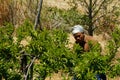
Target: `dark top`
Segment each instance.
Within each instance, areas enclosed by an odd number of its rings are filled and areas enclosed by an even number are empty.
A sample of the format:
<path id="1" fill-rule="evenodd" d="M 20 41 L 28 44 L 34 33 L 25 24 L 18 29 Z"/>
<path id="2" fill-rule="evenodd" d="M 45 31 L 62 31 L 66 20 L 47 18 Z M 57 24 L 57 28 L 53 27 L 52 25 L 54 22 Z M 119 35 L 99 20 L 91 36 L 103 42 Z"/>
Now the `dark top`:
<path id="1" fill-rule="evenodd" d="M 76 44 L 79 44 L 84 50 L 84 46 L 86 42 L 84 41 L 80 43 L 76 42 Z"/>

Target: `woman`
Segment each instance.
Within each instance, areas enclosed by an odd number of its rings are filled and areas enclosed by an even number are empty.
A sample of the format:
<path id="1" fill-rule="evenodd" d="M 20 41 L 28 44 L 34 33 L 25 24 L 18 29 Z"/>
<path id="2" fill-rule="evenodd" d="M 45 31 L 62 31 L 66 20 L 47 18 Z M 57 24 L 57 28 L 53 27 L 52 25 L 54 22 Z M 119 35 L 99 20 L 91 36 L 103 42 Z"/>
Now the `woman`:
<path id="1" fill-rule="evenodd" d="M 72 30 L 72 33 L 75 39 L 77 44 L 78 44 L 83 48 L 84 52 L 89 52 L 91 48 L 95 47 L 93 46 L 96 45 L 98 43 L 97 40 L 96 40 L 91 36 L 85 34 L 84 32 L 85 32 L 84 28 L 80 25 L 75 25 Z M 106 75 L 104 74 L 97 74 L 96 76 L 97 80 L 106 80 Z M 96 51 L 101 51 L 101 50 L 100 46 Z M 74 76 L 73 80 L 77 80 L 75 78 L 77 77 Z M 92 45 L 92 46 L 91 47 L 91 45 Z"/>

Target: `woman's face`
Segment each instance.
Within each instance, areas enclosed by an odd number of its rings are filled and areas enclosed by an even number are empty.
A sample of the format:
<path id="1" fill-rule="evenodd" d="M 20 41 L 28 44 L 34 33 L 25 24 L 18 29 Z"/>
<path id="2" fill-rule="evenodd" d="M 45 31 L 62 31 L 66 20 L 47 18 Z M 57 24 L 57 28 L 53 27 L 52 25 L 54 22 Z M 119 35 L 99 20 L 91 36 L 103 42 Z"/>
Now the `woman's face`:
<path id="1" fill-rule="evenodd" d="M 76 41 L 76 42 L 80 43 L 78 42 L 83 42 L 84 40 L 84 33 L 79 32 L 75 34 L 74 33 L 74 37 Z"/>

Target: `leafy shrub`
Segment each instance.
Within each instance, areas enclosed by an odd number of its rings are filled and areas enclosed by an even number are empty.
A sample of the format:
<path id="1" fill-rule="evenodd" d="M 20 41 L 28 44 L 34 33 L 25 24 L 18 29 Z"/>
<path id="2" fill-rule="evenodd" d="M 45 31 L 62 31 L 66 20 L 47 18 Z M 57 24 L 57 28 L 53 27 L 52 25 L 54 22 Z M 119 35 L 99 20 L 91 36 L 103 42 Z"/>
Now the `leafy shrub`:
<path id="1" fill-rule="evenodd" d="M 6 24 L 6 26 L 4 26 L 0 27 L 0 33 L 3 35 L 0 35 L 1 36 L 0 39 L 0 44 L 1 42 L 0 47 L 0 73 L 1 71 L 0 76 L 0 80 L 2 77 L 5 78 L 7 80 L 13 80 L 17 79 L 19 80 L 21 79 L 21 75 L 19 73 L 17 69 L 19 69 L 19 65 L 17 64 L 19 64 L 19 60 L 17 58 L 19 54 L 18 53 L 18 49 L 17 45 L 13 43 L 13 37 L 14 27 L 10 24 Z"/>
<path id="2" fill-rule="evenodd" d="M 70 30 L 68 29 L 74 25 L 79 24 L 81 24 L 82 26 L 83 22 L 83 18 L 82 20 L 83 16 L 81 13 L 74 9 L 73 8 L 68 10 L 60 9 L 59 9 L 55 7 L 46 7 L 44 6 L 43 10 L 42 8 L 41 20 L 43 23 L 42 24 L 43 26 L 51 29 L 52 28 L 61 28 L 61 27 L 65 29 Z"/>
<path id="3" fill-rule="evenodd" d="M 101 55 L 99 49 L 100 49 L 98 45 L 96 45 L 92 47 L 91 48 L 90 52 L 85 52 L 84 54 L 80 54 L 80 50 L 81 50 L 79 46 L 79 45 L 75 48 L 74 49 L 79 57 L 76 57 L 78 58 L 73 61 L 75 61 L 75 65 L 76 66 L 72 67 L 73 71 L 73 75 L 79 80 L 96 80 L 96 74 L 102 74 L 102 73 L 107 75 L 109 77 L 113 77 L 118 76 L 120 71 L 119 72 L 120 64 L 119 66 L 119 62 L 118 60 L 118 64 L 114 64 L 113 66 L 113 59 L 115 59 L 115 56 L 119 47 L 120 47 L 119 43 L 119 39 L 120 37 L 117 36 L 120 34 L 120 30 L 118 29 L 116 29 L 112 34 L 112 39 L 109 41 L 108 46 L 108 53 L 105 55 Z"/>
<path id="4" fill-rule="evenodd" d="M 120 73 L 119 69 L 120 65 L 118 64 L 116 64 L 112 65 L 112 61 L 114 58 L 116 54 L 118 48 L 120 47 L 119 42 L 119 36 L 120 32 L 119 29 L 117 29 L 112 33 L 112 37 L 114 37 L 109 41 L 108 50 L 107 54 L 103 56 L 103 55 L 100 54 L 99 47 L 98 45 L 92 47 L 92 49 L 88 52 L 83 53 L 82 49 L 79 45 L 75 44 L 74 48 L 72 50 L 66 47 L 67 44 L 68 46 L 68 38 L 67 40 L 68 35 L 67 32 L 61 29 L 55 29 L 49 30 L 45 28 L 43 31 L 36 30 L 36 32 L 33 28 L 32 24 L 28 23 L 30 22 L 25 22 L 22 26 L 17 28 L 16 31 L 16 35 L 18 39 L 18 40 L 15 45 L 13 38 L 13 33 L 15 29 L 11 24 L 10 26 L 10 24 L 0 28 L 0 33 L 2 34 L 0 38 L 0 43 L 1 41 L 0 48 L 0 73 L 0 78 L 4 77 L 4 78 L 9 80 L 13 80 L 17 79 L 18 80 L 22 79 L 23 75 L 22 77 L 23 74 L 19 72 L 20 66 L 20 57 L 22 54 L 18 53 L 22 50 L 29 55 L 29 58 L 27 56 L 28 61 L 27 64 L 29 65 L 32 59 L 30 57 L 36 57 L 37 63 L 34 63 L 34 72 L 33 76 L 36 75 L 37 75 L 36 80 L 39 78 L 42 80 L 43 80 L 48 76 L 55 72 L 57 73 L 60 69 L 61 70 L 70 74 L 69 76 L 77 76 L 75 77 L 79 80 L 85 80 L 92 79 L 92 80 L 96 79 L 96 74 L 100 74 L 103 73 L 107 75 L 109 76 L 107 77 L 114 77 L 119 75 Z M 20 42 L 28 36 L 32 37 L 27 46 L 20 46 Z"/>

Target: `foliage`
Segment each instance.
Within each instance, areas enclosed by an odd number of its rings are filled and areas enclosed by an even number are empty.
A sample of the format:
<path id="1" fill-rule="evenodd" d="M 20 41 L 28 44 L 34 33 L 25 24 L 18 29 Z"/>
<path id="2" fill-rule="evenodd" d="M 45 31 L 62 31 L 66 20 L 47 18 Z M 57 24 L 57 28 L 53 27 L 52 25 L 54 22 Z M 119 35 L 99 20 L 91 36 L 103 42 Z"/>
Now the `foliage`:
<path id="1" fill-rule="evenodd" d="M 26 47 L 22 46 L 21 45 L 21 49 L 22 49 L 27 53 L 30 55 L 32 55 L 36 56 L 38 61 L 40 61 L 40 63 L 39 64 L 35 64 L 36 67 L 33 69 L 39 73 L 40 77 L 44 79 L 47 75 L 49 75 L 53 72 L 58 72 L 58 70 L 65 69 L 67 71 L 69 66 L 71 65 L 72 67 L 72 59 L 74 56 L 72 53 L 66 46 L 68 43 L 67 37 L 67 33 L 64 31 L 60 29 L 56 30 L 57 29 L 49 30 L 45 29 L 42 31 L 36 31 L 33 29 L 27 29 L 26 26 L 28 27 L 28 26 L 30 27 L 31 25 L 25 25 L 28 23 L 25 23 L 23 27 L 22 25 L 21 27 L 17 29 L 17 33 L 18 41 L 21 42 L 21 40 L 25 39 L 28 36 L 32 37 L 31 38 L 31 42 L 30 40 L 29 45 L 25 46 Z M 37 67 L 38 66 L 40 67 Z"/>
<path id="2" fill-rule="evenodd" d="M 119 58 L 117 59 L 118 63 L 119 64 L 113 64 L 113 59 L 115 59 L 115 56 L 119 47 L 120 47 L 119 43 L 119 39 L 120 37 L 117 36 L 120 34 L 120 30 L 119 29 L 115 29 L 115 30 L 112 34 L 112 41 L 111 39 L 108 45 L 108 53 L 105 55 L 101 55 L 99 50 L 99 46 L 96 45 L 96 46 L 91 47 L 91 48 L 90 52 L 85 52 L 84 54 L 80 54 L 80 50 L 81 50 L 79 46 L 78 46 L 75 48 L 74 49 L 78 51 L 76 52 L 78 56 L 77 60 L 76 58 L 75 60 L 75 64 L 73 68 L 72 66 L 73 70 L 73 73 L 75 77 L 79 80 L 84 79 L 84 80 L 91 79 L 93 80 L 96 79 L 96 74 L 105 74 L 109 76 L 107 77 L 114 77 L 119 75 L 120 73 L 119 74 L 120 70 L 119 72 L 120 65 L 119 62 Z"/>
<path id="3" fill-rule="evenodd" d="M 13 80 L 17 79 L 19 80 L 21 79 L 21 75 L 20 75 L 18 70 L 19 68 L 19 64 L 18 66 L 19 60 L 17 59 L 18 55 L 18 49 L 17 44 L 16 46 L 13 42 L 13 36 L 12 36 L 14 31 L 14 27 L 10 24 L 5 25 L 7 26 L 2 26 L 0 29 L 0 34 L 2 34 L 0 38 L 0 44 L 1 42 L 0 47 L 0 73 L 1 71 L 0 75 L 0 79 L 4 78 L 9 80 Z"/>
<path id="4" fill-rule="evenodd" d="M 109 61 L 113 60 L 118 53 L 119 53 L 118 50 L 120 48 L 120 44 L 119 39 L 120 39 L 119 35 L 120 33 L 120 29 L 118 28 L 117 27 L 111 35 L 112 35 L 112 40 L 108 43 L 110 43 L 108 47 L 110 48 L 108 48 L 109 50 L 108 54 L 109 53 L 108 55 L 109 57 Z M 110 69 L 111 69 L 110 74 L 108 74 L 112 77 L 119 76 L 120 72 L 120 63 L 119 65 L 120 61 L 118 57 L 117 59 L 116 59 L 118 63 L 117 64 L 113 64 Z"/>
<path id="5" fill-rule="evenodd" d="M 119 29 L 117 29 L 112 33 L 112 37 L 114 37 L 109 41 L 108 50 L 108 51 L 106 55 L 101 55 L 100 51 L 99 50 L 99 45 L 94 45 L 89 52 L 83 52 L 82 48 L 78 45 L 76 43 L 72 50 L 67 47 L 66 45 L 68 45 L 68 35 L 65 30 L 59 29 L 55 29 L 49 30 L 45 28 L 44 27 L 43 31 L 35 30 L 37 31 L 34 30 L 32 24 L 30 24 L 27 20 L 25 23 L 16 29 L 12 26 L 13 25 L 9 24 L 0 28 L 0 34 L 2 34 L 0 38 L 0 43 L 1 41 L 0 48 L 0 73 L 1 71 L 0 76 L 1 80 L 3 78 L 10 80 L 14 80 L 16 79 L 18 80 L 23 79 L 23 73 L 20 72 L 20 56 L 23 54 L 20 54 L 20 51 L 24 50 L 23 51 L 28 54 L 28 55 L 27 59 L 28 59 L 27 65 L 29 66 L 29 65 L 32 60 L 32 58 L 28 58 L 29 57 L 36 57 L 36 61 L 35 61 L 33 70 L 34 70 L 33 76 L 34 76 L 36 80 L 40 79 L 43 80 L 48 76 L 55 72 L 56 73 L 60 71 L 61 70 L 64 72 L 69 73 L 69 77 L 72 76 L 77 76 L 75 77 L 79 80 L 85 80 L 90 79 L 95 80 L 96 78 L 96 74 L 100 74 L 103 73 L 107 75 L 109 77 L 114 77 L 120 75 L 119 70 L 120 65 L 118 64 L 114 64 L 113 66 L 112 62 L 117 52 L 117 49 L 120 47 L 119 42 L 119 36 L 120 32 Z M 29 35 L 30 39 L 31 40 L 27 40 L 29 44 L 25 46 L 21 46 L 21 41 L 27 38 Z M 15 29 L 16 31 L 17 42 L 15 43 L 14 44 L 13 35 Z M 119 63 L 119 58 L 118 61 Z"/>
<path id="6" fill-rule="evenodd" d="M 120 8 L 119 4 L 120 4 L 118 0 L 87 0 L 89 1 L 85 0 L 70 0 L 72 1 L 68 1 L 70 6 L 71 6 L 75 9 L 74 10 L 78 9 L 79 11 L 82 10 L 81 12 L 83 13 L 83 16 L 81 20 L 83 21 L 85 27 L 86 25 L 87 27 L 87 28 L 89 35 L 93 35 L 93 32 L 95 32 L 99 33 L 105 31 L 103 32 L 108 32 L 110 33 L 114 28 L 114 27 L 120 23 L 119 20 L 120 13 L 119 10 L 119 6 Z"/>
<path id="7" fill-rule="evenodd" d="M 75 67 L 73 67 L 73 71 L 75 76 L 76 76 L 78 80 L 85 79 L 83 80 L 90 79 L 94 80 L 96 77 L 95 76 L 96 74 L 105 73 L 107 69 L 109 64 L 108 64 L 106 60 L 107 60 L 107 56 L 102 56 L 98 50 L 96 49 L 99 47 L 96 47 L 92 48 L 90 52 L 86 52 L 82 54 L 80 54 L 80 52 L 76 54 L 80 56 L 75 60 L 76 62 Z"/>
<path id="8" fill-rule="evenodd" d="M 61 27 L 67 30 L 69 30 L 69 28 L 77 24 L 79 24 L 83 25 L 84 23 L 83 19 L 81 19 L 85 16 L 83 15 L 79 12 L 78 11 L 73 9 L 73 8 L 68 10 L 60 9 L 59 9 L 55 7 L 45 7 L 44 5 L 42 12 L 41 20 L 43 23 L 41 24 L 45 27 L 50 28 L 48 29 L 57 28 L 61 28 Z"/>

